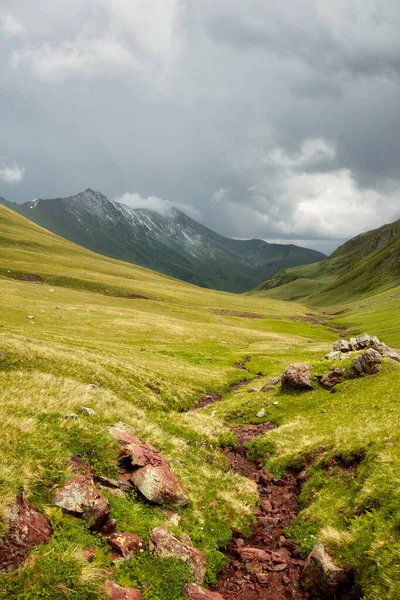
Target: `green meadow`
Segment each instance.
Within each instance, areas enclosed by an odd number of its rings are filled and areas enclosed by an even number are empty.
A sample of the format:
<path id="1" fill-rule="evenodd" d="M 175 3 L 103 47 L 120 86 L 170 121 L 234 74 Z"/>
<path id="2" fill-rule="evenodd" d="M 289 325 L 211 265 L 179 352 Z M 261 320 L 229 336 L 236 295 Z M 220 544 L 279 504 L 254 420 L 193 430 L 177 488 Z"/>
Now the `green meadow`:
<path id="1" fill-rule="evenodd" d="M 352 569 L 363 600 L 399 599 L 400 595 L 400 364 L 385 359 L 381 374 L 342 382 L 334 395 L 319 387 L 302 394 L 259 391 L 269 378 L 281 374 L 289 363 L 312 363 L 315 376 L 327 372 L 334 364 L 321 360 L 336 339 L 365 331 L 396 347 L 400 347 L 400 287 L 394 287 L 373 296 L 360 295 L 351 303 L 318 307 L 262 295 L 236 295 L 199 288 L 136 266 L 100 256 L 51 234 L 0 205 L 0 528 L 5 533 L 7 510 L 20 490 L 50 518 L 54 530 L 50 545 L 36 548 L 21 569 L 0 576 L 0 597 L 21 600 L 101 599 L 105 568 L 114 571 L 116 582 L 140 588 L 146 600 L 183 600 L 183 587 L 191 578 L 185 566 L 174 560 L 156 558 L 147 553 L 134 561 L 113 565 L 104 538 L 90 532 L 84 523 L 51 506 L 54 489 L 69 479 L 68 459 L 73 453 L 86 460 L 97 474 L 115 478 L 118 450 L 106 427 L 120 421 L 132 426 L 142 440 L 150 442 L 164 454 L 190 494 L 190 506 L 177 510 L 180 518 L 172 527 L 187 534 L 208 557 L 207 583 L 212 586 L 226 560 L 222 552 L 234 527 L 249 534 L 254 520 L 252 512 L 258 501 L 255 483 L 230 471 L 221 449 L 236 442 L 227 425 L 271 420 L 277 427 L 249 445 L 250 456 L 263 458 L 266 467 L 278 475 L 286 471 L 309 469 L 300 499 L 302 510 L 288 532 L 305 557 L 317 539 L 324 542 L 341 565 Z M 151 529 L 170 520 L 165 508 L 148 506 L 129 493 L 123 498 L 108 496 L 120 530 L 134 532 L 148 540 Z M 222 401 L 196 411 L 189 411 L 202 393 L 223 392 Z M 78 549 L 97 548 L 94 562 L 86 563 Z M 86 417 L 78 412 L 83 405 L 95 409 L 96 416 Z M 250 377 L 251 383 L 229 394 L 232 385 Z M 249 356 L 248 373 L 233 365 Z M 309 294 L 316 290 L 312 278 L 304 287 Z M 64 419 L 71 412 L 80 416 L 77 420 Z M 255 417 L 265 407 L 265 418 Z"/>

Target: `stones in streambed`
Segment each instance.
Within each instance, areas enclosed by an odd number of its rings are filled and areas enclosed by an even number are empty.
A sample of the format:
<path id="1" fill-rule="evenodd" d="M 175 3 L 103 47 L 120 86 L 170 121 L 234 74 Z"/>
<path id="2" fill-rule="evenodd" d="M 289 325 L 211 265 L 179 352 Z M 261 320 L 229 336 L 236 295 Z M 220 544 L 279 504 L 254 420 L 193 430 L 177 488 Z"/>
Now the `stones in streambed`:
<path id="1" fill-rule="evenodd" d="M 108 579 L 105 582 L 105 592 L 107 600 L 144 600 L 142 595 L 139 590 L 129 587 L 123 587 Z"/>
<path id="2" fill-rule="evenodd" d="M 312 551 L 308 557 L 305 563 L 301 578 L 302 587 L 306 590 L 320 597 L 321 593 L 325 597 L 333 597 L 339 590 L 343 586 L 350 583 L 351 579 L 349 573 L 336 565 L 331 557 L 321 543 L 316 543 Z"/>
<path id="3" fill-rule="evenodd" d="M 109 518 L 110 510 L 110 506 L 107 500 L 94 485 L 94 477 L 90 466 L 78 457 L 72 456 L 69 462 L 71 468 L 76 474 L 68 483 L 55 492 L 54 500 L 54 504 L 74 516 L 83 518 L 89 522 L 93 531 L 99 531 Z"/>
<path id="4" fill-rule="evenodd" d="M 207 560 L 205 554 L 193 546 L 188 535 L 182 535 L 180 540 L 165 527 L 161 526 L 153 529 L 149 543 L 149 551 L 156 556 L 163 557 L 175 557 L 184 562 L 188 565 L 192 574 L 193 580 L 196 584 L 202 585 L 205 578 Z"/>
<path id="5" fill-rule="evenodd" d="M 189 584 L 185 586 L 185 595 L 188 600 L 224 600 L 223 596 L 217 592 L 210 591 L 196 584 Z"/>
<path id="6" fill-rule="evenodd" d="M 309 390 L 314 389 L 310 381 L 311 365 L 303 363 L 298 363 L 296 364 L 292 364 L 288 366 L 282 376 L 281 381 L 281 391 L 294 390 Z"/>
<path id="7" fill-rule="evenodd" d="M 5 536 L 0 539 L 0 571 L 8 572 L 22 564 L 30 550 L 41 543 L 48 544 L 50 541 L 52 531 L 50 523 L 46 515 L 39 512 L 35 506 L 27 501 L 22 493 L 17 495 L 15 504 L 9 508 L 6 521 L 7 521 L 8 530 Z"/>
<path id="8" fill-rule="evenodd" d="M 167 504 L 175 506 L 185 506 L 189 504 L 190 500 L 186 491 L 172 470 L 167 460 L 151 444 L 143 442 L 129 431 L 121 427 L 109 427 L 109 432 L 120 445 L 119 466 L 119 480 L 133 488 L 137 488 L 147 500 L 158 505 Z"/>

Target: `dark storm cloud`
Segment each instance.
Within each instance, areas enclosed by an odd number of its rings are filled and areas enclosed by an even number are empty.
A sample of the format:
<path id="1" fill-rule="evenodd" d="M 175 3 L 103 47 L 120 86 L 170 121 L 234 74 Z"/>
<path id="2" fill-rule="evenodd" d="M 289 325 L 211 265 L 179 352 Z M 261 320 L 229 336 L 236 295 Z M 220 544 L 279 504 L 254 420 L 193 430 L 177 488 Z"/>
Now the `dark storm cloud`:
<path id="1" fill-rule="evenodd" d="M 69 195 L 91 186 L 138 207 L 147 205 L 162 212 L 175 203 L 216 230 L 230 236 L 297 241 L 328 251 L 348 236 L 400 217 L 400 36 L 400 6 L 396 0 L 362 2 L 358 0 L 300 0 L 295 3 L 258 0 L 205 0 L 195 3 L 185 0 L 43 0 L 40 13 L 29 0 L 3 0 L 0 12 L 0 51 L 5 60 L 0 87 L 0 194 L 13 200 Z"/>

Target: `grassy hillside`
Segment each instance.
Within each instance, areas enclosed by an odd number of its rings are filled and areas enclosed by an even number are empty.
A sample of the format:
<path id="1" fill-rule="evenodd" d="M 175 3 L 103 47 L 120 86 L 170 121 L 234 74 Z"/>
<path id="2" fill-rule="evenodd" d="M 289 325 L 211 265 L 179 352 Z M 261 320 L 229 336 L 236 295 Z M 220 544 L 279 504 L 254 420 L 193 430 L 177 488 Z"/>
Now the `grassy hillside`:
<path id="1" fill-rule="evenodd" d="M 190 506 L 178 510 L 181 517 L 177 530 L 187 533 L 208 558 L 207 583 L 214 584 L 232 526 L 248 532 L 253 521 L 252 508 L 258 503 L 254 482 L 230 471 L 221 448 L 234 442 L 234 435 L 225 424 L 272 421 L 279 426 L 252 444 L 251 451 L 277 473 L 310 465 L 310 477 L 301 495 L 303 509 L 290 531 L 304 555 L 316 539 L 322 537 L 340 562 L 355 569 L 366 600 L 399 597 L 400 512 L 398 472 L 400 445 L 399 367 L 385 360 L 382 374 L 344 383 L 335 396 L 319 388 L 301 395 L 260 390 L 268 378 L 280 374 L 289 363 L 305 361 L 314 365 L 317 374 L 330 366 L 319 362 L 338 336 L 330 325 L 379 334 L 388 343 L 400 346 L 398 322 L 399 290 L 347 307 L 342 314 L 313 313 L 303 305 L 255 296 L 239 296 L 197 288 L 139 267 L 98 256 L 41 229 L 4 207 L 0 207 L 0 456 L 0 511 L 5 532 L 4 515 L 20 490 L 51 518 L 53 533 L 51 544 L 33 550 L 24 566 L 12 574 L 0 574 L 0 597 L 21 600 L 101 599 L 104 569 L 111 569 L 119 583 L 142 588 L 146 600 L 183 600 L 182 589 L 189 576 L 183 566 L 170 559 L 156 559 L 146 552 L 138 560 L 114 565 L 103 539 L 52 506 L 53 489 L 69 478 L 68 459 L 74 453 L 88 461 L 96 473 L 115 478 L 117 450 L 106 426 L 122 421 L 134 427 L 141 439 L 151 442 L 166 456 L 192 497 Z M 147 539 L 152 528 L 169 520 L 166 510 L 138 502 L 134 496 L 110 497 L 112 515 L 121 530 L 135 532 Z M 197 411 L 187 411 L 203 392 L 226 392 L 221 402 Z M 263 376 L 233 393 L 227 393 L 232 384 L 261 372 Z M 94 408 L 96 416 L 65 419 L 67 413 L 78 413 L 81 406 Z M 76 550 L 97 547 L 96 558 L 89 565 Z M 245 357 L 251 357 L 247 373 L 233 366 Z M 262 406 L 267 412 L 261 420 L 255 416 Z M 248 394 L 248 386 L 259 390 Z M 345 464 L 358 465 L 349 471 Z"/>
<path id="2" fill-rule="evenodd" d="M 293 301 L 301 301 L 314 306 L 324 306 L 347 302 L 379 293 L 400 284 L 400 220 L 375 230 L 362 234 L 348 241 L 334 252 L 329 259 L 315 264 L 287 269 L 276 274 L 273 279 L 265 282 L 254 291 L 269 298 Z"/>

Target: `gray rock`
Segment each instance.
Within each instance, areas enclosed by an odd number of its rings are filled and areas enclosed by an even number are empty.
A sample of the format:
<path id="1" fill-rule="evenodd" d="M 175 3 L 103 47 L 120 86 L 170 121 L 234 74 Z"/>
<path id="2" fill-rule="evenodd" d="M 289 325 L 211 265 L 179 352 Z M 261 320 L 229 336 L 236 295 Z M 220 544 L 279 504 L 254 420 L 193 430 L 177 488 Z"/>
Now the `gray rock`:
<path id="1" fill-rule="evenodd" d="M 92 409 L 88 407 L 81 407 L 79 410 L 80 413 L 86 416 L 95 416 L 96 414 L 96 412 Z"/>
<path id="2" fill-rule="evenodd" d="M 394 351 L 388 346 L 385 343 L 381 342 L 376 338 L 377 341 L 374 341 L 373 346 L 373 348 L 383 356 L 387 358 L 389 358 L 398 362 L 400 362 L 400 358 L 399 354 Z"/>
<path id="3" fill-rule="evenodd" d="M 355 337 L 351 337 L 350 340 L 350 344 L 352 348 L 354 351 L 358 349 L 357 339 Z"/>
<path id="4" fill-rule="evenodd" d="M 317 543 L 308 557 L 304 566 L 301 578 L 301 582 L 304 589 L 316 595 L 316 597 L 320 597 L 321 593 L 332 598 L 343 584 L 349 583 L 350 579 L 349 573 L 336 565 L 321 543 Z"/>
<path id="5" fill-rule="evenodd" d="M 381 369 L 380 363 L 382 362 L 382 358 L 380 354 L 374 348 L 370 348 L 359 356 L 353 359 L 352 367 L 350 371 L 350 377 L 355 377 L 360 376 L 366 374 L 374 374 L 378 373 Z"/>
<path id="6" fill-rule="evenodd" d="M 324 358 L 326 360 L 340 360 L 345 357 L 343 357 L 343 353 L 340 351 L 332 351 L 325 355 Z"/>
<path id="7" fill-rule="evenodd" d="M 335 351 L 346 352 L 350 352 L 352 349 L 351 343 L 346 340 L 338 340 L 340 341 L 336 341 L 333 345 L 333 350 Z"/>
<path id="8" fill-rule="evenodd" d="M 64 415 L 64 418 L 67 419 L 77 420 L 79 418 L 78 415 L 74 414 L 75 413 L 72 413 Z"/>
<path id="9" fill-rule="evenodd" d="M 266 413 L 265 408 L 262 408 L 256 415 L 257 418 L 262 418 L 264 417 Z"/>
<path id="10" fill-rule="evenodd" d="M 368 334 L 364 333 L 356 337 L 358 349 L 366 348 L 370 346 L 372 343 L 371 338 Z"/>

